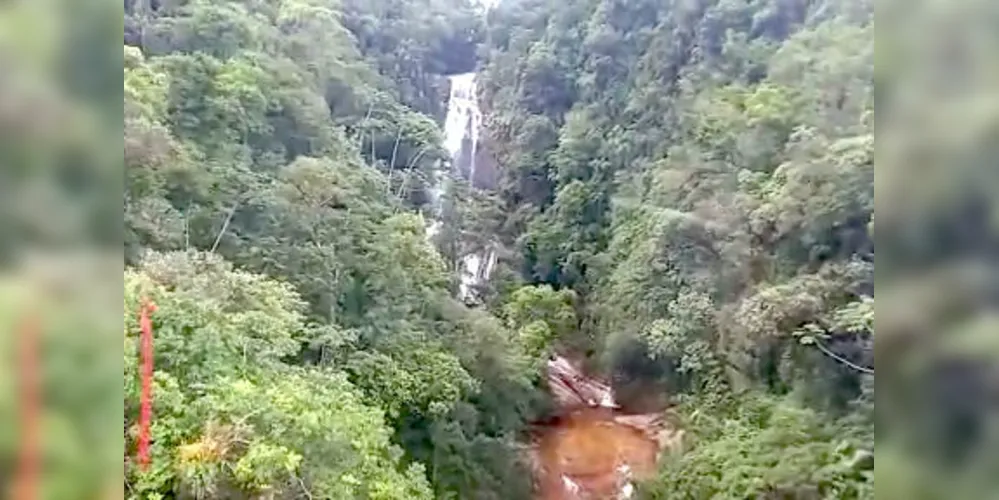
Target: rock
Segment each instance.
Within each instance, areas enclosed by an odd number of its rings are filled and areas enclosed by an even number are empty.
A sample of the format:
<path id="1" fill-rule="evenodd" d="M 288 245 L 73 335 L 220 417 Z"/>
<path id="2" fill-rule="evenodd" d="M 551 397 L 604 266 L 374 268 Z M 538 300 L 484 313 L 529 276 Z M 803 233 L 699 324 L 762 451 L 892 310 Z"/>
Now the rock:
<path id="1" fill-rule="evenodd" d="M 526 455 L 531 465 L 540 499 L 548 500 L 589 499 L 630 499 L 636 494 L 633 481 L 655 473 L 657 461 L 661 448 L 676 448 L 682 434 L 674 431 L 661 412 L 632 415 L 621 414 L 612 389 L 608 384 L 584 374 L 581 369 L 564 357 L 554 356 L 549 359 L 546 369 L 546 382 L 558 408 L 556 415 L 532 426 L 532 448 Z"/>

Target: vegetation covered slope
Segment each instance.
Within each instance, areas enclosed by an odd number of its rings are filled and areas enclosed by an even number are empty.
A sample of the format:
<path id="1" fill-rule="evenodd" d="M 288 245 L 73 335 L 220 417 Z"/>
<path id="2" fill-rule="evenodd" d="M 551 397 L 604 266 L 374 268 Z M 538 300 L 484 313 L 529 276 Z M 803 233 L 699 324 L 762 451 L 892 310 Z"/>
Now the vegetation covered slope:
<path id="1" fill-rule="evenodd" d="M 641 491 L 649 498 L 873 498 L 874 399 L 874 99 L 893 105 L 893 73 L 908 60 L 902 47 L 885 45 L 893 65 L 875 68 L 873 2 L 864 0 L 504 0 L 486 15 L 464 0 L 132 0 L 125 2 L 124 94 L 126 450 L 135 445 L 135 305 L 146 295 L 158 302 L 157 414 L 151 471 L 126 466 L 126 493 L 132 497 L 415 498 L 528 498 L 530 485 L 514 444 L 525 424 L 545 412 L 546 400 L 537 388 L 538 368 L 553 348 L 589 354 L 593 365 L 612 373 L 622 401 L 635 407 L 673 403 L 690 440 Z M 885 486 L 900 498 L 944 498 L 948 484 L 927 473 L 974 458 L 991 442 L 982 418 L 989 370 L 963 361 L 995 323 L 967 324 L 961 300 L 994 296 L 994 275 L 973 268 L 974 281 L 941 264 L 996 254 L 984 178 L 973 168 L 995 145 L 980 146 L 934 178 L 940 190 L 907 194 L 896 188 L 922 146 L 942 142 L 940 130 L 907 129 L 890 113 L 879 119 L 901 135 L 878 161 L 889 183 L 880 183 L 879 235 L 884 250 L 878 290 L 905 291 L 881 296 L 889 311 L 925 310 L 917 319 L 890 313 L 880 325 L 891 351 L 883 359 L 881 422 L 911 415 L 912 425 L 891 425 Z M 486 129 L 482 135 L 503 176 L 496 194 L 473 193 L 458 184 L 449 202 L 436 250 L 425 243 L 431 173 L 446 160 L 441 134 L 446 75 L 477 68 Z M 454 299 L 456 248 L 501 240 L 501 264 L 483 289 L 487 307 L 472 310 Z M 912 280 L 916 270 L 938 267 L 953 294 L 934 293 L 932 281 Z M 984 118 L 967 126 L 989 138 L 995 124 Z M 944 344 L 956 354 L 940 363 L 926 356 Z M 933 451 L 927 463 L 900 459 L 913 450 Z M 969 146 L 957 141 L 940 147 L 946 154 Z M 918 392 L 903 381 L 921 380 Z"/>
<path id="2" fill-rule="evenodd" d="M 490 145 L 503 169 L 501 234 L 510 250 L 508 280 L 573 292 L 579 319 L 573 345 L 586 345 L 617 378 L 621 397 L 636 404 L 649 397 L 650 384 L 679 401 L 695 440 L 686 455 L 668 463 L 648 494 L 658 498 L 753 498 L 763 495 L 798 498 L 871 498 L 873 491 L 873 424 L 873 256 L 874 126 L 873 5 L 858 1 L 614 1 L 553 2 L 526 0 L 503 2 L 488 18 L 482 77 Z M 496 284 L 497 304 L 511 284 Z"/>
<path id="3" fill-rule="evenodd" d="M 126 360 L 134 360 L 135 307 L 143 295 L 161 303 L 156 315 L 158 406 L 153 449 L 155 467 L 145 472 L 128 465 L 126 489 L 135 498 L 154 496 L 325 498 L 524 498 L 529 483 L 515 460 L 514 438 L 539 403 L 532 364 L 498 319 L 452 300 L 454 279 L 443 259 L 426 242 L 424 217 L 430 171 L 444 158 L 440 129 L 433 115 L 444 104 L 436 97 L 444 74 L 472 67 L 480 17 L 461 1 L 335 3 L 303 0 L 126 2 L 125 64 L 126 260 L 133 268 L 126 273 Z M 125 431 L 131 451 L 136 421 L 134 361 L 127 372 Z"/>

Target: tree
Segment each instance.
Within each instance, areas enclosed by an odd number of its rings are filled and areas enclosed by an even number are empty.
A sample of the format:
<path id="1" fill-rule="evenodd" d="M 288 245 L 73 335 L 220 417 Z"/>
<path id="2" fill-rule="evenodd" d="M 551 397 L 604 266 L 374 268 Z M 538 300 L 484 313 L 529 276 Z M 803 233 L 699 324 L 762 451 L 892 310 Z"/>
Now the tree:
<path id="1" fill-rule="evenodd" d="M 576 329 L 578 322 L 574 308 L 574 293 L 567 289 L 556 291 L 549 285 L 525 286 L 514 291 L 504 307 L 504 314 L 509 327 L 516 331 L 521 344 L 528 355 L 537 359 L 542 359 L 559 343 L 568 343 L 572 341 L 570 337 Z"/>
<path id="2" fill-rule="evenodd" d="M 152 468 L 145 472 L 129 465 L 126 480 L 132 495 L 169 494 L 234 497 L 264 494 L 322 496 L 344 498 L 431 498 L 419 465 L 405 469 L 399 461 L 400 452 L 392 443 L 380 409 L 362 404 L 360 392 L 348 383 L 344 374 L 333 370 L 305 370 L 284 362 L 299 349 L 299 340 L 312 330 L 305 322 L 305 304 L 288 285 L 238 270 L 210 253 L 149 254 L 138 269 L 125 273 L 125 436 L 134 436 L 138 396 L 136 352 L 137 328 L 133 313 L 142 299 L 155 302 L 157 420 L 153 427 Z"/>

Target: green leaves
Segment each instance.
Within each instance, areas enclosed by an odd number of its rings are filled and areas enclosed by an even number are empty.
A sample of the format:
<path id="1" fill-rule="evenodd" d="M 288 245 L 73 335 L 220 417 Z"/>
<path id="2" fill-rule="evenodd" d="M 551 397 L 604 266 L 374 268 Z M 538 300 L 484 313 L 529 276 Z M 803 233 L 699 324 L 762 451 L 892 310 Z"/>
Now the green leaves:
<path id="1" fill-rule="evenodd" d="M 447 161 L 437 118 L 443 118 L 442 74 L 472 70 L 483 16 L 466 0 L 335 2 L 305 0 L 126 2 L 125 94 L 126 230 L 127 261 L 137 267 L 126 272 L 126 436 L 132 440 L 135 414 L 134 307 L 142 296 L 157 301 L 157 401 L 153 469 L 145 473 L 129 468 L 126 480 L 134 497 L 402 498 L 483 497 L 527 478 L 513 472 L 516 457 L 511 444 L 537 396 L 521 346 L 496 318 L 469 310 L 451 298 L 456 276 L 427 240 L 425 220 L 411 210 L 425 211 L 433 171 Z M 498 219 L 500 207 L 488 206 L 492 213 L 463 215 L 457 231 L 482 235 L 479 219 Z M 459 462 L 448 474 L 433 475 L 433 496 L 421 461 L 439 471 Z"/>
<path id="2" fill-rule="evenodd" d="M 434 350 L 428 346 L 414 347 L 391 356 L 379 353 L 357 352 L 348 363 L 348 370 L 356 382 L 380 407 L 385 408 L 390 418 L 397 419 L 406 414 L 415 413 L 430 417 L 440 417 L 446 415 L 456 403 L 477 391 L 479 383 L 467 373 L 455 356 L 442 350 Z"/>
<path id="3" fill-rule="evenodd" d="M 525 1 L 501 6 L 493 15 L 482 83 L 490 119 L 485 122 L 504 168 L 505 239 L 517 242 L 524 281 L 572 288 L 582 334 L 598 339 L 603 360 L 636 392 L 668 391 L 677 398 L 695 397 L 704 403 L 728 397 L 733 389 L 795 394 L 812 407 L 841 413 L 862 405 L 871 374 L 852 369 L 836 358 L 867 368 L 872 363 L 873 299 L 866 299 L 873 285 L 873 243 L 868 227 L 873 211 L 873 82 L 870 13 L 858 2 L 839 4 L 770 1 L 614 2 L 596 0 L 565 5 Z M 668 476 L 669 486 L 657 491 L 661 498 L 871 497 L 870 477 L 852 473 L 824 427 L 827 416 L 780 404 L 787 418 L 733 419 L 714 441 L 724 442 L 698 456 L 699 466 Z M 561 338 L 547 321 L 530 316 L 515 324 L 521 341 L 537 352 Z M 785 448 L 804 467 L 786 466 L 779 458 Z M 521 288 L 508 294 L 507 305 L 523 300 Z M 754 464 L 759 449 L 775 450 Z"/>
<path id="4" fill-rule="evenodd" d="M 508 326 L 516 332 L 525 353 L 536 359 L 541 359 L 560 343 L 564 344 L 571 341 L 570 335 L 574 334 L 578 323 L 574 307 L 575 295 L 570 289 L 555 291 L 549 284 L 541 286 L 525 286 L 513 291 L 503 309 Z"/>
<path id="5" fill-rule="evenodd" d="M 715 308 L 709 297 L 702 294 L 688 292 L 681 295 L 667 306 L 665 318 L 654 321 L 643 334 L 643 338 L 649 345 L 651 354 L 655 357 L 667 357 L 676 360 L 680 373 L 701 371 L 710 360 L 714 343 L 713 337 L 715 326 Z"/>
<path id="6" fill-rule="evenodd" d="M 867 362 L 873 330 L 872 269 L 873 155 L 871 28 L 862 9 L 777 0 L 504 2 L 486 18 L 465 0 L 201 1 L 126 4 L 125 96 L 126 240 L 133 269 L 126 272 L 126 437 L 134 417 L 134 307 L 141 296 L 156 299 L 158 402 L 154 470 L 126 472 L 137 496 L 375 498 L 493 498 L 519 494 L 512 441 L 540 405 L 532 381 L 539 361 L 554 348 L 596 352 L 618 373 L 686 397 L 700 397 L 706 412 L 738 386 L 776 392 L 801 391 L 812 405 L 845 409 L 874 385 L 824 353 Z M 664 470 L 661 492 L 689 498 L 777 496 L 858 498 L 868 494 L 868 479 L 845 464 L 857 446 L 838 442 L 823 416 L 783 403 L 742 401 L 745 411 L 703 423 L 695 451 Z M 457 186 L 447 192 L 444 229 L 428 244 L 425 211 L 433 171 L 448 161 L 440 143 L 445 74 L 474 70 L 481 52 L 482 143 L 503 167 L 497 201 Z M 486 245 L 497 254 L 503 282 L 484 286 L 492 313 L 470 310 L 453 300 L 455 260 Z"/>
<path id="7" fill-rule="evenodd" d="M 644 486 L 649 498 L 754 498 L 771 494 L 793 498 L 873 498 L 872 462 L 865 465 L 857 460 L 858 443 L 843 439 L 838 425 L 825 422 L 818 414 L 787 402 L 762 399 L 758 401 L 740 400 L 736 402 L 748 408 L 735 414 L 725 414 L 717 418 L 704 417 L 698 422 L 688 422 L 687 433 L 701 436 L 682 456 L 665 458 L 659 477 Z"/>
<path id="8" fill-rule="evenodd" d="M 424 479 L 417 474 L 399 472 L 399 451 L 393 446 L 380 409 L 363 404 L 360 392 L 348 383 L 343 372 L 291 367 L 283 361 L 299 351 L 299 338 L 307 331 L 303 313 L 305 305 L 289 285 L 238 270 L 210 253 L 149 254 L 140 270 L 126 272 L 126 382 L 137 376 L 133 357 L 135 321 L 131 313 L 141 298 L 150 298 L 159 306 L 154 318 L 157 375 L 157 418 L 154 430 L 154 469 L 147 473 L 129 469 L 127 480 L 136 495 L 182 491 L 197 496 L 279 494 L 296 495 L 300 493 L 331 498 L 431 498 Z M 127 383 L 126 431 L 136 419 L 137 385 Z M 360 480 L 345 481 L 347 473 Z"/>

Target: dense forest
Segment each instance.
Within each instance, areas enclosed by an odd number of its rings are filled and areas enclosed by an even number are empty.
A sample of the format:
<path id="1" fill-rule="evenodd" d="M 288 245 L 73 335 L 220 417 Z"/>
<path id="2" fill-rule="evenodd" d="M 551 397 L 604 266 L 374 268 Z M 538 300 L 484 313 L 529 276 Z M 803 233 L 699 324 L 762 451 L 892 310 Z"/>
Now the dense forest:
<path id="1" fill-rule="evenodd" d="M 979 397 L 954 398 L 956 389 L 985 391 L 986 368 L 927 359 L 933 331 L 952 329 L 966 354 L 990 327 L 963 323 L 958 297 L 996 292 L 990 279 L 955 282 L 951 298 L 909 278 L 955 256 L 996 255 L 985 204 L 955 194 L 982 180 L 969 168 L 952 167 L 947 189 L 911 195 L 879 186 L 892 208 L 878 209 L 885 305 L 943 312 L 935 324 L 898 314 L 885 316 L 882 390 L 890 393 L 874 411 L 874 97 L 892 102 L 892 68 L 875 67 L 873 0 L 502 0 L 489 8 L 464 0 L 124 0 L 124 384 L 125 454 L 134 450 L 139 409 L 138 308 L 146 298 L 156 303 L 155 413 L 151 468 L 124 464 L 127 498 L 530 499 L 532 478 L 522 458 L 524 430 L 552 407 L 540 379 L 551 352 L 572 353 L 612 381 L 624 405 L 669 411 L 687 439 L 638 490 L 643 498 L 874 498 L 874 422 L 912 418 L 877 435 L 887 471 L 878 478 L 888 498 L 942 498 L 957 491 L 935 474 L 989 448 Z M 476 190 L 456 179 L 444 194 L 449 208 L 439 235 L 427 241 L 438 174 L 451 172 L 442 132 L 450 75 L 477 71 L 483 145 L 497 162 L 496 189 Z M 473 306 L 458 298 L 457 252 L 480 241 L 497 241 L 500 260 Z M 883 175 L 899 179 L 913 143 L 884 158 Z M 958 479 L 970 496 L 990 478 L 970 473 Z M 905 64 L 902 47 L 886 46 L 895 65 Z"/>

